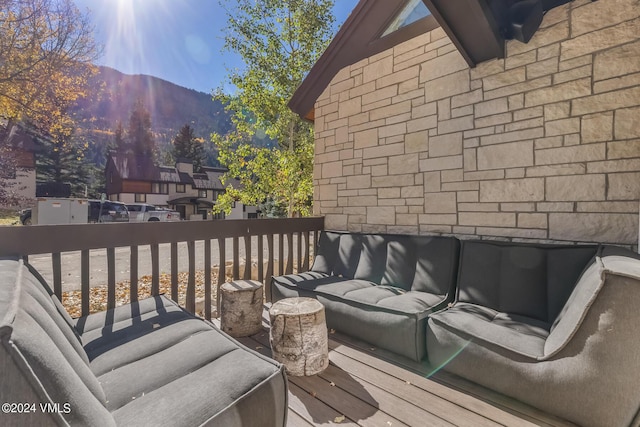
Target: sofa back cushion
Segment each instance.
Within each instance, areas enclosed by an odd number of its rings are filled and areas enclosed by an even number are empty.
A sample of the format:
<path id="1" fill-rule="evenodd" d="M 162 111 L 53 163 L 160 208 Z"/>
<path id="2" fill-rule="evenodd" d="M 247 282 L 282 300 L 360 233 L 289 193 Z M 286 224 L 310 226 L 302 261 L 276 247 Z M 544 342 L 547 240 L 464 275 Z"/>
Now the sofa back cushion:
<path id="1" fill-rule="evenodd" d="M 56 303 L 50 289 L 19 260 L 11 259 L 1 259 L 0 264 L 0 338 L 2 345 L 0 356 L 0 366 L 4 370 L 14 367 L 10 378 L 21 385 L 6 384 L 5 372 L 1 372 L 2 391 L 10 401 L 24 402 L 36 395 L 41 403 L 69 403 L 71 412 L 63 415 L 67 422 L 88 425 L 108 425 L 114 421 L 104 406 L 106 399 L 102 388 L 89 366 L 88 359 L 74 328 L 60 311 L 61 305 Z M 18 396 L 15 392 L 27 393 L 28 389 L 32 395 Z"/>
<path id="2" fill-rule="evenodd" d="M 450 293 L 455 281 L 459 251 L 459 243 L 457 239 L 449 237 L 365 234 L 330 232 L 323 232 L 320 236 L 316 259 L 311 270 L 345 278 L 366 280 L 376 284 L 401 288 L 407 290 L 428 292 L 440 295 L 446 295 Z"/>
<path id="3" fill-rule="evenodd" d="M 458 281 L 457 301 L 476 304 L 491 308 L 497 311 L 525 316 L 551 324 L 564 305 L 583 270 L 596 254 L 598 245 L 584 246 L 540 245 L 479 241 L 463 241 L 462 245 Z"/>

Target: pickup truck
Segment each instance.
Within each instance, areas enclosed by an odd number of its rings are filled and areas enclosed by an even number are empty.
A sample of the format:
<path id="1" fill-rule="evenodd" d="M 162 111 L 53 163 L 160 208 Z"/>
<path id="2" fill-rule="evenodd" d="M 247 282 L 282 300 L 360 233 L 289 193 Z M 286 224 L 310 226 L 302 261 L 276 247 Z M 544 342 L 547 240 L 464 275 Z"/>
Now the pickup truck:
<path id="1" fill-rule="evenodd" d="M 178 212 L 156 207 L 156 206 L 144 203 L 134 203 L 126 205 L 129 212 L 129 222 L 159 222 L 180 221 L 180 215 Z"/>

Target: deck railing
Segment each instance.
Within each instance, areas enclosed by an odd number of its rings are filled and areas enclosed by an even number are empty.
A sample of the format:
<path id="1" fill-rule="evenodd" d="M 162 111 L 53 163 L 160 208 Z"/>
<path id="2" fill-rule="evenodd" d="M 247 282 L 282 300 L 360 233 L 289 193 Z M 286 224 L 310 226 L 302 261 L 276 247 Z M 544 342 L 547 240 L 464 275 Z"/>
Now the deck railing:
<path id="1" fill-rule="evenodd" d="M 232 279 L 250 279 L 252 275 L 252 246 L 257 244 L 257 279 L 269 286 L 268 278 L 275 274 L 289 274 L 293 271 L 295 258 L 298 271 L 309 269 L 311 252 L 316 245 L 319 233 L 324 227 L 324 218 L 238 220 L 131 223 L 0 227 L 0 256 L 18 256 L 27 258 L 31 255 L 51 254 L 53 291 L 62 301 L 62 253 L 80 251 L 80 270 L 81 312 L 83 316 L 90 313 L 90 250 L 105 249 L 107 265 L 107 310 L 116 306 L 116 248 L 130 247 L 130 301 L 138 301 L 138 283 L 139 247 L 149 245 L 151 257 L 151 295 L 160 294 L 160 266 L 170 266 L 171 284 L 171 298 L 177 302 L 179 281 L 178 274 L 179 243 L 186 242 L 188 265 L 188 278 L 185 307 L 189 312 L 196 312 L 196 242 L 204 241 L 204 317 L 210 320 L 212 316 L 212 302 L 219 308 L 219 286 L 226 281 L 226 248 L 227 238 L 232 240 Z M 218 264 L 216 301 L 212 301 L 211 267 Z M 160 259 L 160 244 L 170 244 L 170 259 Z M 244 271 L 240 273 L 240 238 L 244 243 Z M 218 247 L 218 259 L 212 259 L 212 246 L 214 240 Z M 277 235 L 277 254 L 273 241 Z"/>

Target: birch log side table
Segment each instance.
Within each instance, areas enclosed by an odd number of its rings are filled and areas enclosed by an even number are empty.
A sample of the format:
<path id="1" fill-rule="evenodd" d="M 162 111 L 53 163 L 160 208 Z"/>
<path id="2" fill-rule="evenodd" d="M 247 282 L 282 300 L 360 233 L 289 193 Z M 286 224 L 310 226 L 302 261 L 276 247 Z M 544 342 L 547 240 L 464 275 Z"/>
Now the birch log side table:
<path id="1" fill-rule="evenodd" d="M 274 303 L 269 311 L 270 321 L 270 342 L 273 358 L 285 366 L 287 374 L 294 376 L 309 376 L 317 374 L 327 368 L 329 362 L 328 355 L 328 340 L 324 306 L 316 300 L 311 298 L 287 298 Z"/>
<path id="2" fill-rule="evenodd" d="M 221 330 L 233 337 L 244 337 L 256 334 L 262 330 L 263 288 L 263 283 L 251 280 L 237 280 L 232 282 L 221 284 L 221 308 L 220 312 L 221 320 Z"/>

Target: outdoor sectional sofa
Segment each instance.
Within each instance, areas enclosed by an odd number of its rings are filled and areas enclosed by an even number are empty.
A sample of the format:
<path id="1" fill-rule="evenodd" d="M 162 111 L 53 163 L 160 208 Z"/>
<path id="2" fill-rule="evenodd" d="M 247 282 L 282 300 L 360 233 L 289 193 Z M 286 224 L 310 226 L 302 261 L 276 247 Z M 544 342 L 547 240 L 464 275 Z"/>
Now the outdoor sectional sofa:
<path id="1" fill-rule="evenodd" d="M 244 347 L 209 323 L 190 314 L 162 295 L 72 320 L 40 275 L 20 259 L 0 259 L 0 402 L 11 405 L 0 412 L 0 425 L 47 425 L 122 426 L 151 425 L 190 426 L 202 425 L 285 426 L 287 411 L 287 385 L 284 371 L 281 365 Z"/>
<path id="2" fill-rule="evenodd" d="M 328 326 L 375 345 L 418 361 L 424 358 L 434 370 L 443 369 L 583 426 L 636 426 L 640 421 L 640 341 L 638 333 L 640 322 L 640 261 L 635 253 L 619 247 L 595 245 L 551 245 L 462 240 L 446 237 L 378 235 L 325 232 L 320 237 L 315 261 L 310 272 L 272 278 L 271 294 L 273 300 L 298 295 L 315 297 L 325 305 Z"/>

